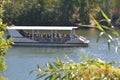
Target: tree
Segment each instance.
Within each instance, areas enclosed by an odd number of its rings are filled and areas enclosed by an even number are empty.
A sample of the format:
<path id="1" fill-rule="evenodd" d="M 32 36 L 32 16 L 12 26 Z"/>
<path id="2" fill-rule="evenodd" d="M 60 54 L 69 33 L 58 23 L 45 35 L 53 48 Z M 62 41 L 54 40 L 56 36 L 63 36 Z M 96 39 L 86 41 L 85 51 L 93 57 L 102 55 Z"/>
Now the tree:
<path id="1" fill-rule="evenodd" d="M 3 1 L 5 0 L 0 0 L 0 13 L 1 11 L 0 16 L 0 71 L 2 71 L 6 70 L 6 65 L 4 55 L 5 57 L 6 52 L 10 46 L 11 42 L 10 38 L 9 40 L 4 39 L 4 33 L 7 26 L 5 23 L 4 25 L 2 20 L 4 9 L 4 5 L 6 5 L 9 1 L 10 0 Z M 0 76 L 0 80 L 6 80 L 4 77 Z"/>
<path id="2" fill-rule="evenodd" d="M 101 14 L 100 16 L 100 12 L 99 7 L 110 17 L 111 17 L 110 12 L 111 7 L 113 6 L 113 8 L 114 8 L 114 4 L 112 4 L 111 3 L 112 0 L 68 0 L 70 1 L 64 0 L 12 0 L 12 2 L 8 5 L 5 6 L 6 11 L 4 13 L 5 16 L 4 21 L 7 22 L 12 23 L 16 25 L 49 25 L 76 25 L 77 23 L 86 24 L 90 24 L 90 18 L 89 14 L 91 13 L 95 15 L 98 20 L 102 19 L 103 18 Z M 115 12 L 119 9 L 114 9 L 112 11 Z M 116 2 L 113 0 L 114 3 Z M 111 21 L 114 21 L 114 17 L 113 20 Z"/>

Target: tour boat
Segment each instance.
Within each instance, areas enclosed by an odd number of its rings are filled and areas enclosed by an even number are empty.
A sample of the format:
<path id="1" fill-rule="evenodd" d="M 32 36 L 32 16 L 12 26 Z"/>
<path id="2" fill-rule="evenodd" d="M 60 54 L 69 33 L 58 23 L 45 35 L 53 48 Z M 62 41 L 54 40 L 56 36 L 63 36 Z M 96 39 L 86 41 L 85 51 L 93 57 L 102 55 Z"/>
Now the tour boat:
<path id="1" fill-rule="evenodd" d="M 77 29 L 77 27 L 73 27 L 59 26 L 8 26 L 7 29 L 9 33 L 8 37 L 7 35 L 8 39 L 10 37 L 14 38 L 13 39 L 14 44 L 15 42 L 14 46 L 29 46 L 44 47 L 87 47 L 89 43 L 89 39 L 88 41 L 85 37 L 76 35 L 75 33 L 75 29 Z M 70 31 L 70 33 L 69 34 L 63 33 L 64 34 L 56 32 L 58 31 L 62 31 L 60 32 L 66 31 Z M 50 31 L 50 33 L 42 33 L 45 31 Z M 37 33 L 34 31 L 38 31 Z"/>

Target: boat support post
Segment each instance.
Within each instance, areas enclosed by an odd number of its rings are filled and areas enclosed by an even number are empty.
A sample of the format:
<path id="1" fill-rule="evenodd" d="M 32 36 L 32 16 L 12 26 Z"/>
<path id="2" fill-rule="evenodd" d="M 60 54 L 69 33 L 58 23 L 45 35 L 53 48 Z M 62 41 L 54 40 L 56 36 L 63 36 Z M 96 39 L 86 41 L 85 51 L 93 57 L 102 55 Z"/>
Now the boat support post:
<path id="1" fill-rule="evenodd" d="M 32 30 L 32 40 L 34 40 L 34 30 Z"/>
<path id="2" fill-rule="evenodd" d="M 53 35 L 54 31 L 52 29 L 51 31 L 51 42 L 53 42 Z"/>

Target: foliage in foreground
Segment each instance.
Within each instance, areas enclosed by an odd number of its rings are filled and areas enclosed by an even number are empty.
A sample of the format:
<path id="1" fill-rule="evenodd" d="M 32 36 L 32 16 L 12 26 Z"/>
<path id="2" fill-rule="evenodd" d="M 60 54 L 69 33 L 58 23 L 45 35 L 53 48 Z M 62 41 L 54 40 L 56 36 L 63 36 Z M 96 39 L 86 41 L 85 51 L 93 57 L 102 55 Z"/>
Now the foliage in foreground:
<path id="1" fill-rule="evenodd" d="M 105 36 L 106 37 L 108 41 L 107 40 L 108 45 L 108 49 L 110 52 L 110 43 L 112 43 L 116 46 L 115 49 L 117 53 L 119 53 L 120 43 L 120 34 L 117 30 L 115 25 L 112 24 L 112 20 L 106 15 L 102 9 L 100 9 L 101 15 L 105 18 L 100 20 L 101 21 L 96 20 L 94 16 L 91 14 L 90 15 L 91 19 L 94 23 L 96 25 L 83 25 L 83 26 L 95 28 L 99 30 L 100 32 L 100 34 L 99 34 L 97 39 L 96 40 L 97 44 L 98 43 L 101 37 Z"/>
<path id="2" fill-rule="evenodd" d="M 5 58 L 6 57 L 4 57 L 7 51 L 10 46 L 11 42 L 11 39 L 7 40 L 4 38 L 5 30 L 7 26 L 6 24 L 3 24 L 2 17 L 3 19 L 4 5 L 6 4 L 10 1 L 8 0 L 0 0 L 0 71 L 2 71 L 6 70 L 7 66 L 6 68 Z M 7 79 L 0 75 L 0 80 L 7 80 Z"/>
<path id="3" fill-rule="evenodd" d="M 8 80 L 2 76 L 0 76 L 0 80 Z"/>
<path id="4" fill-rule="evenodd" d="M 38 71 L 37 79 L 44 77 L 45 79 L 43 80 L 105 80 L 103 79 L 108 80 L 120 80 L 120 68 L 116 67 L 118 68 L 113 67 L 114 62 L 105 62 L 99 59 L 89 59 L 88 56 L 84 62 L 76 63 L 71 60 L 66 61 L 68 62 L 63 62 L 62 60 L 57 57 L 56 58 L 55 56 L 56 60 L 55 62 L 48 62 L 46 65 L 46 67 L 40 67 L 38 64 L 37 67 L 39 69 L 31 71 L 31 73 L 35 71 Z"/>

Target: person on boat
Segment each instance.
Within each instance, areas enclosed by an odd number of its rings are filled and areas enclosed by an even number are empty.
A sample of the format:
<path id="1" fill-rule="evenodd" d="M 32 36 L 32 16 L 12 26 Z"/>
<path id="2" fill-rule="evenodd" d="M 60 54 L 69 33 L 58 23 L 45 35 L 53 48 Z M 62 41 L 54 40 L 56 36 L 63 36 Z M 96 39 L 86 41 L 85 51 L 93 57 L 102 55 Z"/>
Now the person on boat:
<path id="1" fill-rule="evenodd" d="M 38 41 L 38 37 L 39 37 L 38 33 L 35 33 L 34 36 L 34 40 Z"/>
<path id="2" fill-rule="evenodd" d="M 28 32 L 27 31 L 26 36 L 31 39 L 32 38 L 32 34 Z"/>
<path id="3" fill-rule="evenodd" d="M 41 34 L 39 32 L 37 39 L 37 41 L 41 41 L 42 37 L 41 39 Z"/>

